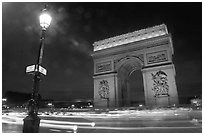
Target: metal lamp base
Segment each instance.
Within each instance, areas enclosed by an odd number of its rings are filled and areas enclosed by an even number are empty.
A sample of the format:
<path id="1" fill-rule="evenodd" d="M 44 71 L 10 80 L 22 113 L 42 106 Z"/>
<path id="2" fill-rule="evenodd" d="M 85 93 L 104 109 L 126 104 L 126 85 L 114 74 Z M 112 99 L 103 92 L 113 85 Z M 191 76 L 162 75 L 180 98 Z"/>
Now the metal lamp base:
<path id="1" fill-rule="evenodd" d="M 39 133 L 39 129 L 40 119 L 37 115 L 28 115 L 27 117 L 23 119 L 24 123 L 23 128 L 23 133 Z"/>

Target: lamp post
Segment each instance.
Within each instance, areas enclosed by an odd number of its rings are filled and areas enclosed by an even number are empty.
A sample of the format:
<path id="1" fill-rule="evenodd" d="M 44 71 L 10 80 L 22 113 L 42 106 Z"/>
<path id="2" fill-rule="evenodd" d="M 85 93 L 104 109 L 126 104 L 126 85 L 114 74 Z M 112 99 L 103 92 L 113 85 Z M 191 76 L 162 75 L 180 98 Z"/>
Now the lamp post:
<path id="1" fill-rule="evenodd" d="M 50 24 L 52 19 L 47 10 L 46 7 L 42 10 L 42 12 L 39 18 L 40 22 L 40 25 L 42 29 L 42 34 L 40 40 L 40 46 L 39 48 L 37 60 L 35 65 L 29 66 L 26 68 L 26 72 L 33 75 L 33 87 L 32 98 L 29 100 L 28 105 L 28 116 L 22 121 L 24 121 L 23 128 L 23 133 L 38 133 L 39 131 L 40 118 L 36 115 L 38 115 L 39 103 L 39 84 L 42 75 L 46 75 L 46 69 L 45 69 L 41 66 L 42 62 L 42 61 L 44 46 L 45 35 L 46 31 Z"/>

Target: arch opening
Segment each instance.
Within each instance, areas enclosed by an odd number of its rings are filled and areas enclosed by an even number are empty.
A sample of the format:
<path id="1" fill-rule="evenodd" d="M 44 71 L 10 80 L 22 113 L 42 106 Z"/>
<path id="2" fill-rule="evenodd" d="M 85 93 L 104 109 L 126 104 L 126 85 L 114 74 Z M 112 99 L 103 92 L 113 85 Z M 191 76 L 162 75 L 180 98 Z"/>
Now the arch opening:
<path id="1" fill-rule="evenodd" d="M 127 107 L 134 106 L 139 104 L 143 104 L 145 103 L 144 99 L 144 95 L 143 80 L 142 73 L 141 71 L 142 65 L 138 59 L 126 59 L 126 60 L 121 62 L 119 67 L 118 68 L 118 84 L 119 102 L 119 106 L 123 107 Z"/>
<path id="2" fill-rule="evenodd" d="M 146 105 L 145 104 L 145 98 L 144 91 L 143 78 L 141 70 L 136 70 L 134 71 L 133 71 L 130 75 L 128 79 L 128 86 L 129 84 L 128 88 L 129 90 L 128 89 L 130 96 L 130 106 Z"/>

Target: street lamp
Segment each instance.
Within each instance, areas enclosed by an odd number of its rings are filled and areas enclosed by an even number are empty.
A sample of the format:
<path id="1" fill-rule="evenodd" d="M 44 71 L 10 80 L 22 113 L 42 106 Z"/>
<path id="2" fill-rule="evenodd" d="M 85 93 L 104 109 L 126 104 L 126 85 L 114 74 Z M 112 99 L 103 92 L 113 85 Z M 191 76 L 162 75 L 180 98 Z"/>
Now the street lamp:
<path id="1" fill-rule="evenodd" d="M 5 102 L 7 101 L 7 98 L 2 98 L 2 101 Z"/>
<path id="2" fill-rule="evenodd" d="M 42 13 L 39 18 L 40 22 L 40 26 L 41 26 L 43 30 L 46 30 L 49 26 L 51 22 L 52 19 L 49 13 L 46 8 L 44 9 L 43 9 Z"/>
<path id="3" fill-rule="evenodd" d="M 40 25 L 42 29 L 42 34 L 40 40 L 40 46 L 39 48 L 37 60 L 35 65 L 29 66 L 26 68 L 26 72 L 33 75 L 33 79 L 34 83 L 33 84 L 33 88 L 32 99 L 29 100 L 28 105 L 28 116 L 24 119 L 23 132 L 26 133 L 38 133 L 39 131 L 40 118 L 36 115 L 38 115 L 39 103 L 39 92 L 38 94 L 39 88 L 39 84 L 42 75 L 46 75 L 46 69 L 45 69 L 41 66 L 42 62 L 43 53 L 44 47 L 44 43 L 45 35 L 46 31 L 50 24 L 52 19 L 47 10 L 46 7 L 42 10 L 42 12 L 39 18 L 40 22 Z"/>

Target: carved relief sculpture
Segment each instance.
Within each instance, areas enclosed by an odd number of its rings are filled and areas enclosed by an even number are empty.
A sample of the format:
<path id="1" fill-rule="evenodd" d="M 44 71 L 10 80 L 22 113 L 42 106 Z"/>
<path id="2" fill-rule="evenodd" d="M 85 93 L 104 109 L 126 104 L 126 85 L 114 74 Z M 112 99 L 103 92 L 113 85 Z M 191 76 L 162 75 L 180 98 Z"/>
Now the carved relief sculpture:
<path id="1" fill-rule="evenodd" d="M 100 98 L 104 99 L 108 99 L 109 97 L 109 85 L 107 80 L 103 80 L 99 82 L 99 90 L 98 95 L 99 93 Z"/>
<path id="2" fill-rule="evenodd" d="M 152 89 L 155 93 L 155 95 L 153 96 L 157 97 L 162 96 L 164 95 L 169 96 L 168 92 L 169 90 L 169 85 L 167 84 L 168 82 L 167 75 L 166 73 L 162 71 L 158 71 L 158 72 L 155 73 L 157 74 L 152 74 L 153 83 L 153 87 Z"/>
<path id="3" fill-rule="evenodd" d="M 96 66 L 96 73 L 98 73 L 110 71 L 112 70 L 111 67 L 111 61 L 106 61 L 108 62 L 97 63 Z"/>

